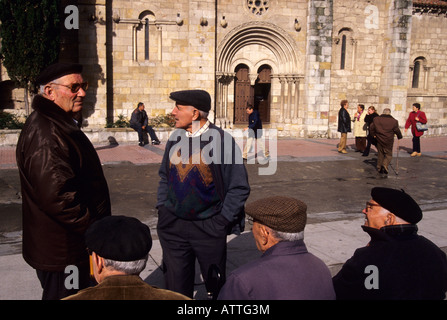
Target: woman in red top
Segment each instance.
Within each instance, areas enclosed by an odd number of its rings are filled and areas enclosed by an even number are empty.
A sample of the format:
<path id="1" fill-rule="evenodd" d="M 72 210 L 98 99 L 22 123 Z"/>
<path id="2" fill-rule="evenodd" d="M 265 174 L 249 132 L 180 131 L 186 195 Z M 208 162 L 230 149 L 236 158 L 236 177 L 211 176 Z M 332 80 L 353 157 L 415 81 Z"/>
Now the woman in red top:
<path id="1" fill-rule="evenodd" d="M 410 155 L 413 157 L 417 156 L 421 156 L 420 142 L 420 138 L 423 134 L 425 132 L 421 131 L 418 131 L 416 125 L 417 122 L 420 122 L 424 124 L 427 123 L 427 119 L 425 113 L 421 111 L 420 110 L 420 106 L 421 107 L 419 103 L 414 103 L 413 106 L 413 111 L 410 113 L 405 125 L 405 133 L 411 125 L 411 131 L 413 135 L 413 153 Z"/>

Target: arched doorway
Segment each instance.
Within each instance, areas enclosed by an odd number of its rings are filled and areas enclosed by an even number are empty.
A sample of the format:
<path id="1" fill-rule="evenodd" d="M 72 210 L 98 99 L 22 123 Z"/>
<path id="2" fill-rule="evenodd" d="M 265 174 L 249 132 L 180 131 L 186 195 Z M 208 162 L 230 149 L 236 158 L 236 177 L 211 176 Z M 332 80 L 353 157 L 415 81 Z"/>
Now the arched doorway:
<path id="1" fill-rule="evenodd" d="M 262 65 L 258 70 L 258 77 L 255 84 L 254 91 L 254 105 L 259 111 L 260 117 L 263 123 L 270 123 L 270 114 L 271 92 L 271 72 L 272 70 L 270 66 L 266 65 Z"/>
<path id="2" fill-rule="evenodd" d="M 253 86 L 253 79 L 250 79 L 250 69 L 244 64 L 239 64 L 235 70 L 235 84 L 234 123 L 237 124 L 246 124 L 248 120 L 248 116 L 246 110 L 247 105 L 251 104 L 254 108 L 259 110 L 261 120 L 267 124 L 270 120 L 270 106 L 271 72 L 271 67 L 267 65 L 263 65 L 257 70 L 256 79 Z"/>
<path id="3" fill-rule="evenodd" d="M 217 48 L 216 83 L 216 115 L 215 120 L 217 125 L 225 128 L 233 125 L 246 126 L 248 117 L 246 113 L 247 102 L 258 106 L 263 123 L 268 123 L 273 126 L 277 123 L 289 123 L 293 121 L 298 122 L 299 94 L 300 79 L 305 77 L 297 72 L 303 64 L 304 57 L 298 54 L 299 50 L 296 46 L 294 39 L 290 37 L 286 31 L 271 23 L 255 21 L 237 26 L 226 35 L 220 42 Z"/>

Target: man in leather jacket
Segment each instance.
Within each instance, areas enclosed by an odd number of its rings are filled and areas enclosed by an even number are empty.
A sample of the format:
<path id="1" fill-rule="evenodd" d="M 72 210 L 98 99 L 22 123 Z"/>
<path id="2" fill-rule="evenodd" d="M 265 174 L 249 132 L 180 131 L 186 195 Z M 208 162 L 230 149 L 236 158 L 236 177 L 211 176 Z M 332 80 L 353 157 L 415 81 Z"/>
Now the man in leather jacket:
<path id="1" fill-rule="evenodd" d="M 23 237 L 23 256 L 26 262 L 35 269 L 43 289 L 42 299 L 60 299 L 90 285 L 89 260 L 83 236 L 87 228 L 94 222 L 111 214 L 111 209 L 108 186 L 104 176 L 99 158 L 92 144 L 80 128 L 79 118 L 88 84 L 82 80 L 82 65 L 58 63 L 50 66 L 41 73 L 36 81 L 40 86 L 40 94 L 35 97 L 32 104 L 34 110 L 28 118 L 22 131 L 17 145 L 16 154 L 22 191 Z M 66 281 L 67 276 L 75 274 L 65 273 L 68 266 L 70 270 L 76 270 L 78 277 L 74 277 L 74 282 Z"/>

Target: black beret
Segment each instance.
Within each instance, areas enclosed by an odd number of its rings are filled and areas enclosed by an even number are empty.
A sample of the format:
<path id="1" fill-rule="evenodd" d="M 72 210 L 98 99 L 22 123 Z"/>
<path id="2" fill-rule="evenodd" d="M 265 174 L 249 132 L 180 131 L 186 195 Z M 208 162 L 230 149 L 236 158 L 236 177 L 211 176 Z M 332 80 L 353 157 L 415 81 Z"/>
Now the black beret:
<path id="1" fill-rule="evenodd" d="M 82 65 L 73 63 L 65 63 L 59 62 L 49 66 L 40 73 L 36 80 L 37 85 L 43 85 L 48 83 L 63 76 L 70 74 L 78 74 L 82 73 L 82 69 L 83 69 Z"/>
<path id="2" fill-rule="evenodd" d="M 371 195 L 373 200 L 389 211 L 395 215 L 408 222 L 414 224 L 418 223 L 422 218 L 422 210 L 412 197 L 403 190 L 399 190 L 395 189 L 380 187 L 376 187 L 371 190 Z"/>
<path id="3" fill-rule="evenodd" d="M 193 106 L 199 110 L 206 112 L 209 112 L 211 108 L 211 98 L 208 92 L 203 90 L 181 90 L 183 91 L 178 91 L 170 93 L 170 99 L 171 99 L 182 105 L 188 105 Z"/>
<path id="4" fill-rule="evenodd" d="M 254 201 L 246 206 L 245 211 L 247 214 L 260 222 L 276 231 L 291 233 L 295 233 L 303 231 L 305 227 L 307 219 L 307 205 L 301 201 L 293 198 L 281 196 L 273 196 Z"/>
<path id="5" fill-rule="evenodd" d="M 85 240 L 87 248 L 104 258 L 119 261 L 133 261 L 143 259 L 149 252 L 152 246 L 152 240 L 149 227 L 141 222 L 137 218 L 122 216 L 110 216 L 101 219 L 93 223 L 87 230 L 85 234 Z"/>

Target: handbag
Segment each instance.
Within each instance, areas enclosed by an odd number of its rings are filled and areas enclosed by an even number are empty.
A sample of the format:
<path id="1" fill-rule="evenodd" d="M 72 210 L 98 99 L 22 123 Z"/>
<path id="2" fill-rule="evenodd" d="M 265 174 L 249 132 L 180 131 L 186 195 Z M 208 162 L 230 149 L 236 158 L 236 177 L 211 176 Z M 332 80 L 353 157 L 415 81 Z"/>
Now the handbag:
<path id="1" fill-rule="evenodd" d="M 424 124 L 420 122 L 416 122 L 416 129 L 419 131 L 427 131 L 428 129 L 428 128 L 427 124 Z"/>
<path id="2" fill-rule="evenodd" d="M 416 122 L 416 129 L 419 131 L 427 131 L 428 129 L 428 125 L 426 124 L 424 124 L 420 122 Z M 420 113 L 416 114 L 419 115 L 419 114 Z"/>

